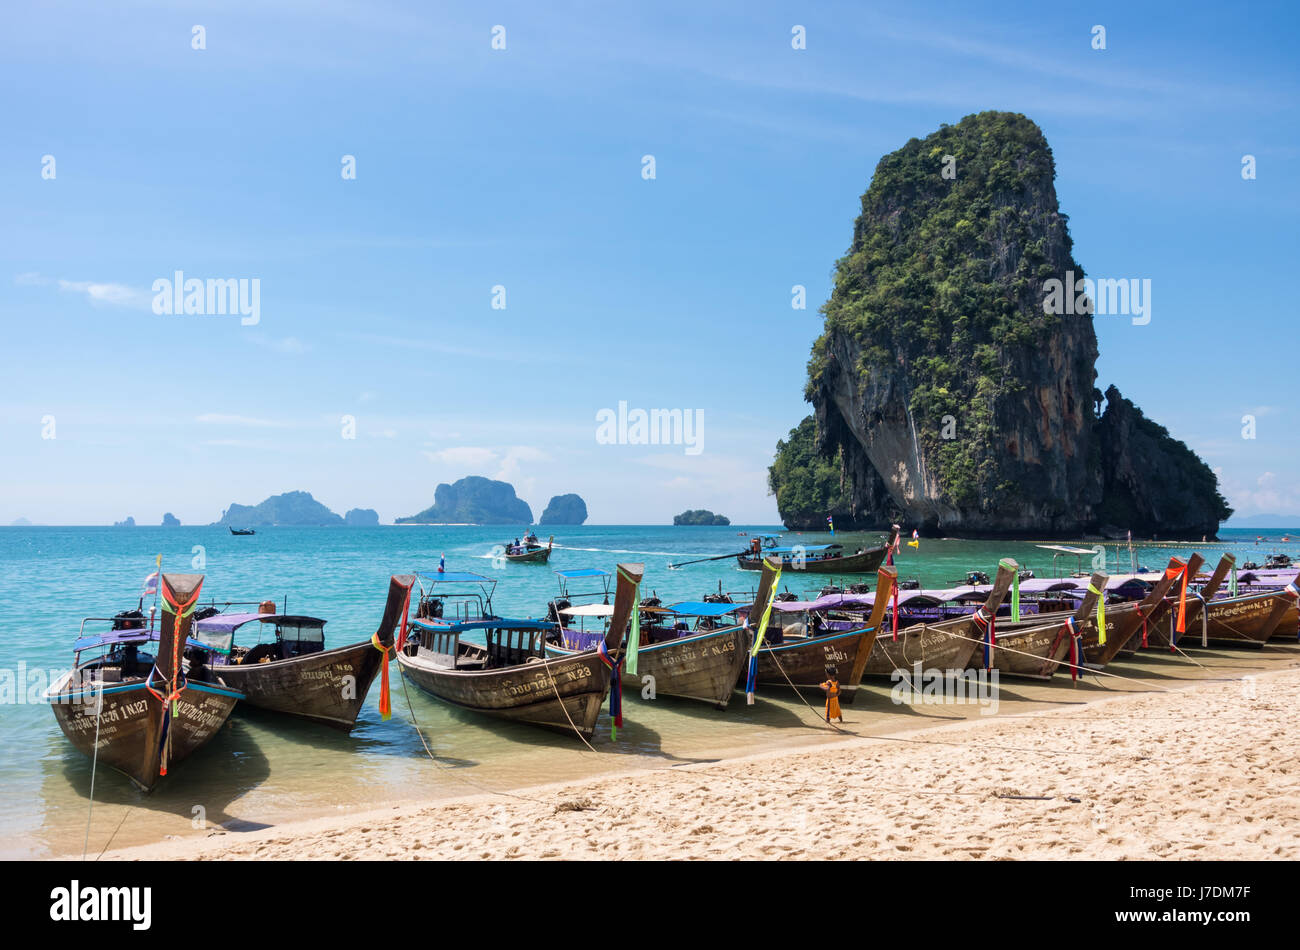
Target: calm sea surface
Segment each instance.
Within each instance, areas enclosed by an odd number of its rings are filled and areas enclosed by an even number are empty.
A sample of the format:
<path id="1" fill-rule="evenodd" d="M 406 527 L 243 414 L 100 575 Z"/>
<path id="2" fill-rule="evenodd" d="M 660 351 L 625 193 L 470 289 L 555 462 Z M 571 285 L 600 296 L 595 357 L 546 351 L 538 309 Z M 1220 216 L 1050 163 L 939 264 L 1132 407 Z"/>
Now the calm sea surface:
<path id="1" fill-rule="evenodd" d="M 553 569 L 613 566 L 618 560 L 645 562 L 644 596 L 654 592 L 668 604 L 718 590 L 751 592 L 758 574 L 739 571 L 731 559 L 668 570 L 669 562 L 744 549 L 746 532 L 780 533 L 776 527 L 591 526 L 555 528 L 556 550 L 549 565 L 492 565 L 491 548 L 521 533 L 481 527 L 259 528 L 256 536 L 232 537 L 225 527 L 0 527 L 0 672 L 9 686 L 0 709 L 0 858 L 80 853 L 88 834 L 88 853 L 162 839 L 211 833 L 215 824 L 232 833 L 313 816 L 646 768 L 665 768 L 750 751 L 838 739 L 794 693 L 766 689 L 753 707 L 738 699 L 727 711 L 671 700 L 626 702 L 626 726 L 614 743 L 603 718 L 590 752 L 577 738 L 487 721 L 451 710 L 393 678 L 393 719 L 380 720 L 377 682 L 352 736 L 254 711 L 238 710 L 217 739 L 183 764 L 151 795 L 140 794 L 111 769 L 98 772 L 91 807 L 91 763 L 68 744 L 39 695 L 53 676 L 70 665 L 72 643 L 84 616 L 104 617 L 135 606 L 142 582 L 161 553 L 164 571 L 190 572 L 201 555 L 205 600 L 288 600 L 289 610 L 325 617 L 327 647 L 364 640 L 376 629 L 391 573 L 433 570 L 444 553 L 449 570 L 480 572 L 498 580 L 494 605 L 502 615 L 539 616 L 558 589 Z M 1068 676 L 1047 684 L 1003 681 L 998 714 L 1014 714 L 1049 703 L 1074 703 L 1102 690 L 1147 688 L 1145 682 L 1238 675 L 1296 664 L 1300 649 L 1270 646 L 1264 653 L 1223 651 L 1201 654 L 1199 666 L 1175 657 L 1148 657 L 1112 668 L 1144 682 L 1096 678 L 1072 688 Z M 921 540 L 919 551 L 904 546 L 898 572 L 931 587 L 953 586 L 972 568 L 993 573 L 999 558 L 1010 556 L 1042 576 L 1056 576 L 1051 553 L 1030 542 Z M 972 707 L 910 708 L 891 704 L 887 680 L 872 684 L 845 715 L 849 732 L 882 735 L 980 713 Z M 1222 542 L 1195 545 L 1212 565 L 1224 549 L 1237 552 L 1239 563 L 1280 551 L 1300 559 L 1298 528 L 1224 531 Z M 1193 547 L 1161 544 L 1136 547 L 1138 562 L 1153 569 Z M 1130 570 L 1128 547 L 1107 545 L 1107 567 L 1113 574 Z M 829 577 L 784 578 L 782 585 L 798 594 L 814 593 Z M 785 543 L 826 543 L 828 534 L 784 532 Z M 849 546 L 878 536 L 839 532 L 834 539 Z M 1072 556 L 1058 563 L 1063 574 L 1077 568 Z M 200 808 L 208 830 L 195 830 Z"/>

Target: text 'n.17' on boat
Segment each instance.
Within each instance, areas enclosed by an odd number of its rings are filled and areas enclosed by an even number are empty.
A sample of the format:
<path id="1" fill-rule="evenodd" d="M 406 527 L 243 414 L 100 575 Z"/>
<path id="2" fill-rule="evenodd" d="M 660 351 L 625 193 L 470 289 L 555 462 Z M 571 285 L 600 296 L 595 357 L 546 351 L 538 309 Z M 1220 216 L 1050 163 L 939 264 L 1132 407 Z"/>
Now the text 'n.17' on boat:
<path id="1" fill-rule="evenodd" d="M 450 705 L 487 716 L 591 736 L 614 672 L 621 670 L 623 637 L 636 604 L 636 591 L 644 570 L 642 564 L 619 564 L 613 611 L 607 632 L 596 647 L 567 656 L 547 657 L 546 638 L 558 632 L 557 624 L 545 620 L 500 618 L 451 620 L 419 615 L 398 641 L 398 658 L 404 675 L 419 689 Z M 456 575 L 464 583 L 492 583 L 477 575 Z M 432 576 L 420 574 L 416 581 L 422 584 Z"/>
<path id="2" fill-rule="evenodd" d="M 628 636 L 621 683 L 637 695 L 655 699 L 662 696 L 707 702 L 722 710 L 728 705 L 743 669 L 748 636 L 743 626 L 728 618 L 739 606 L 728 603 L 680 603 L 664 608 L 656 601 L 640 603 Z M 548 606 L 548 619 L 558 622 L 558 643 L 547 644 L 547 656 L 570 656 L 593 648 L 606 634 L 602 624 L 612 616 L 614 608 L 609 602 L 610 573 L 596 568 L 556 571 L 561 581 L 560 595 Z M 601 583 L 604 590 L 576 593 L 568 585 L 582 579 Z"/>
<path id="3" fill-rule="evenodd" d="M 380 713 L 386 720 L 391 713 L 388 671 L 396 628 L 406 614 L 414 577 L 393 575 L 390 580 L 386 603 L 378 631 L 367 640 L 326 650 L 323 618 L 275 613 L 218 613 L 195 622 L 193 636 L 209 652 L 213 671 L 229 686 L 241 691 L 249 705 L 311 721 L 350 733 L 374 679 L 383 671 Z M 235 633 L 242 629 L 253 629 L 270 638 L 250 647 L 234 645 Z"/>
<path id="4" fill-rule="evenodd" d="M 1296 577 L 1285 586 L 1278 589 L 1255 591 L 1224 597 L 1217 596 L 1236 561 L 1232 554 L 1225 553 L 1208 581 L 1187 598 L 1184 612 L 1170 608 L 1168 624 L 1160 624 L 1149 632 L 1147 647 L 1172 649 L 1176 646 L 1230 646 L 1260 648 L 1272 637 L 1287 615 L 1294 612 L 1300 595 L 1300 577 Z"/>
<path id="5" fill-rule="evenodd" d="M 79 637 L 74 644 L 74 668 L 53 684 L 46 694 L 62 731 L 77 749 L 95 761 L 123 773 L 143 790 L 150 791 L 169 770 L 211 740 L 227 719 L 243 694 L 225 685 L 206 663 L 187 661 L 187 648 L 200 661 L 205 645 L 187 639 L 203 579 L 202 575 L 164 574 L 156 580 L 162 600 L 162 616 L 158 631 L 144 624 L 142 612 L 106 633 Z"/>

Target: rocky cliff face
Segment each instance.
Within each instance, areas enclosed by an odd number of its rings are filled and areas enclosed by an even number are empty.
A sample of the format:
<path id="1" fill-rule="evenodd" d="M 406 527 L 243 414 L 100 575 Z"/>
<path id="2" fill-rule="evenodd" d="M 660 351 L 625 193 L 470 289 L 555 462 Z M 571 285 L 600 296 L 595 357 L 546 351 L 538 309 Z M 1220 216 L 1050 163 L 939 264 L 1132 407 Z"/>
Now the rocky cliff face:
<path id="1" fill-rule="evenodd" d="M 434 505 L 415 515 L 396 519 L 395 523 L 475 524 L 488 525 L 532 525 L 532 513 L 527 503 L 517 497 L 513 486 L 508 483 L 470 475 L 451 484 L 442 483 L 436 487 Z"/>
<path id="2" fill-rule="evenodd" d="M 588 516 L 587 508 L 584 501 L 579 495 L 572 493 L 554 496 L 550 500 L 540 518 L 539 525 L 543 526 L 554 525 L 582 525 Z"/>
<path id="3" fill-rule="evenodd" d="M 953 535 L 1075 536 L 1098 529 L 1122 512 L 1132 526 L 1162 523 L 1158 486 L 1142 487 L 1130 480 L 1150 463 L 1175 468 L 1197 458 L 1179 442 L 1140 437 L 1129 408 L 1117 403 L 1111 424 L 1098 418 L 1101 394 L 1094 389 L 1097 346 L 1091 315 L 1045 313 L 1046 281 L 1082 275 L 1055 192 L 1053 155 L 1037 125 L 1019 114 L 982 112 L 883 157 L 864 197 L 849 251 L 838 263 L 834 291 L 824 307 L 825 331 L 814 346 L 806 395 L 814 405 L 818 445 L 822 458 L 840 458 L 851 515 L 844 527 L 879 527 L 897 519 Z M 1176 507 L 1178 521 L 1210 535 L 1226 512 L 1215 487 L 1198 476 L 1190 479 Z"/>

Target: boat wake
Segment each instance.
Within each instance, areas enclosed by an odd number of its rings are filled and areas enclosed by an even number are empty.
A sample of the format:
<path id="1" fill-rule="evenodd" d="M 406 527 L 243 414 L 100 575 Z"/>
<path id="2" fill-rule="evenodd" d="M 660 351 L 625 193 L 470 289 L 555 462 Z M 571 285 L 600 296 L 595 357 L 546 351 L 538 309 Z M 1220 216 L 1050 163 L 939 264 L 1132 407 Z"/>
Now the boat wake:
<path id="1" fill-rule="evenodd" d="M 637 550 L 623 549 L 609 549 L 571 546 L 556 543 L 552 546 L 556 549 L 598 553 L 628 554 L 675 557 L 691 557 L 693 553 Z"/>

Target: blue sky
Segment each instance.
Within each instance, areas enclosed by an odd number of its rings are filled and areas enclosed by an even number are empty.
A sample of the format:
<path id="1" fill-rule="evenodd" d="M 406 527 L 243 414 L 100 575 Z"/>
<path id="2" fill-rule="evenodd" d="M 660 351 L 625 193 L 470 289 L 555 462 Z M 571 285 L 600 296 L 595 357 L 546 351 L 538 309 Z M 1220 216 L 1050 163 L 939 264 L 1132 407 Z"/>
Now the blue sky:
<path id="1" fill-rule="evenodd" d="M 1112 383 L 1213 465 L 1238 513 L 1300 513 L 1294 328 L 1299 162 L 1293 5 L 1089 4 L 522 3 L 260 2 L 119 2 L 7 6 L 0 27 L 0 318 L 4 326 L 0 384 L 0 525 L 22 516 L 41 523 L 157 522 L 169 510 L 186 522 L 214 521 L 226 505 L 302 488 L 336 510 L 374 506 L 385 522 L 428 506 L 437 483 L 476 473 L 510 479 L 538 514 L 550 495 L 575 490 L 587 499 L 593 523 L 662 522 L 686 507 L 711 507 L 742 523 L 778 520 L 764 477 L 775 443 L 810 410 L 802 400 L 806 358 L 871 172 L 881 155 L 977 110 L 1021 111 L 1041 125 L 1056 156 L 1058 193 L 1082 265 L 1092 275 L 1152 279 L 1152 323 L 1098 316 L 1100 388 Z M 181 269 L 188 277 L 260 279 L 260 323 L 245 327 L 233 316 L 158 316 L 151 311 L 152 282 Z M 703 450 L 596 443 L 596 412 L 627 404 L 703 411 Z M 791 285 L 807 286 L 808 310 L 791 310 Z M 1256 156 L 1258 179 L 1242 181 L 1242 155 Z M 1256 415 L 1257 439 L 1241 439 L 1243 414 Z M 1091 49 L 1093 25 L 1106 26 L 1107 50 Z M 793 25 L 806 27 L 807 49 L 790 49 Z M 356 180 L 341 178 L 342 155 L 356 156 Z M 193 25 L 205 27 L 206 50 L 191 49 Z M 496 24 L 505 26 L 506 50 L 490 48 Z M 491 308 L 495 285 L 506 288 L 506 309 Z M 655 180 L 641 177 L 645 154 L 655 156 Z M 356 418 L 356 439 L 343 439 L 343 416 Z M 43 155 L 55 156 L 55 178 L 42 178 Z"/>

